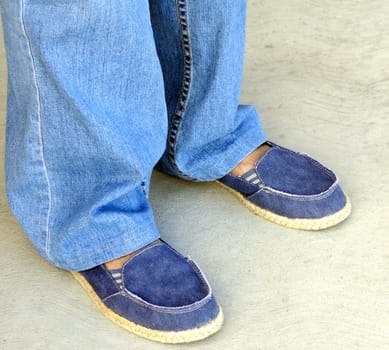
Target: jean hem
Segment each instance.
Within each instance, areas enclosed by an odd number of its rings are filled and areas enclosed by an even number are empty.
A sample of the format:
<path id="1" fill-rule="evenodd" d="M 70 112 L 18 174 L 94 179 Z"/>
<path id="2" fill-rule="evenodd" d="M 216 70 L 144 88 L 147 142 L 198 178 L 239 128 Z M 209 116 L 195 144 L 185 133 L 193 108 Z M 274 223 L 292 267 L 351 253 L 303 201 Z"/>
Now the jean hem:
<path id="1" fill-rule="evenodd" d="M 202 181 L 213 181 L 218 179 L 224 176 L 230 172 L 245 158 L 252 152 L 267 140 L 263 132 L 261 130 L 259 133 L 251 138 L 245 142 L 237 142 L 222 160 L 214 166 L 210 168 L 206 175 L 209 179 L 200 180 Z"/>
<path id="2" fill-rule="evenodd" d="M 95 251 L 91 254 L 80 257 L 76 257 L 70 260 L 66 260 L 66 262 L 62 259 L 52 259 L 50 262 L 60 268 L 67 270 L 80 272 L 97 266 L 131 253 L 146 246 L 161 237 L 155 225 L 153 224 L 143 231 L 137 233 L 140 237 L 134 241 L 134 235 L 128 232 L 123 232 L 122 237 L 117 239 L 114 245 L 110 245 L 107 247 L 101 247 L 101 249 Z"/>
<path id="3" fill-rule="evenodd" d="M 245 135 L 237 137 L 236 135 L 232 135 L 230 139 L 235 138 L 233 144 L 225 155 L 220 161 L 213 163 L 212 167 L 208 167 L 202 171 L 195 171 L 191 172 L 186 169 L 183 170 L 192 177 L 191 180 L 197 182 L 207 182 L 216 180 L 223 177 L 236 167 L 241 161 L 262 144 L 267 141 L 267 139 L 258 119 L 258 126 L 249 130 L 250 136 Z M 180 174 L 175 174 L 175 176 L 180 177 Z M 183 178 L 184 180 L 188 180 L 187 178 Z"/>

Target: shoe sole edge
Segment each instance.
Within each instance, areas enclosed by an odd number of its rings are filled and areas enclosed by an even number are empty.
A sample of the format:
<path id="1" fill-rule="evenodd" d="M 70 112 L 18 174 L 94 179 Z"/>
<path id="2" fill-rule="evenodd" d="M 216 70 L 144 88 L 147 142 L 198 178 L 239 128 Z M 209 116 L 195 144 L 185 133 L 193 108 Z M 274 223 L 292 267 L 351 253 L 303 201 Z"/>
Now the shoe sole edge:
<path id="1" fill-rule="evenodd" d="M 214 319 L 202 326 L 192 329 L 180 331 L 164 331 L 148 328 L 135 323 L 121 316 L 110 309 L 103 303 L 86 279 L 78 272 L 70 272 L 73 276 L 87 292 L 89 296 L 103 314 L 114 323 L 132 333 L 144 338 L 163 343 L 176 344 L 194 342 L 204 339 L 212 335 L 221 329 L 224 319 L 222 308 L 219 305 L 219 313 Z"/>

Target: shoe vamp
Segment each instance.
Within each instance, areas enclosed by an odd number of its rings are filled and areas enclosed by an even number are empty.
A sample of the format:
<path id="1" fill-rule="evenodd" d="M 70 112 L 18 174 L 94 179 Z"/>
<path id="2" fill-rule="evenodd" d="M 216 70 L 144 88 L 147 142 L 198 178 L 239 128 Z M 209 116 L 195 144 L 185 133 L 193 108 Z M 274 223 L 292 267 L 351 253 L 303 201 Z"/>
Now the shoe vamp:
<path id="1" fill-rule="evenodd" d="M 130 260 L 123 269 L 123 279 L 124 287 L 129 291 L 149 303 L 155 305 L 166 307 L 180 307 L 190 305 L 203 299 L 209 293 L 204 283 L 187 259 L 181 256 L 168 247 L 163 245 L 158 245 L 141 253 Z"/>
<path id="2" fill-rule="evenodd" d="M 334 179 L 330 176 L 330 172 L 326 170 L 323 166 L 307 156 L 280 149 L 275 149 L 270 151 L 269 155 L 264 157 L 259 164 L 257 171 L 265 186 L 287 193 L 298 195 L 313 195 L 321 193 L 327 190 L 334 183 Z"/>

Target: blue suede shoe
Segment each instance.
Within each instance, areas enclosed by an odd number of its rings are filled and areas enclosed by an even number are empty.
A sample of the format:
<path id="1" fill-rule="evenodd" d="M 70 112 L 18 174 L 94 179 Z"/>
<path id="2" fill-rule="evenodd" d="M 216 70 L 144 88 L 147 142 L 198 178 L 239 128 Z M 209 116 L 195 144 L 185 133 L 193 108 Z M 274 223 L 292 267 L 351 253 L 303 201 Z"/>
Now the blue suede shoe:
<path id="1" fill-rule="evenodd" d="M 198 266 L 191 260 L 181 255 L 163 241 L 145 248 L 131 258 L 123 266 L 121 270 L 108 271 L 103 265 L 85 271 L 72 273 L 75 277 L 87 291 L 90 296 L 104 314 L 116 324 L 142 337 L 156 341 L 167 343 L 182 343 L 195 341 L 203 339 L 218 331 L 221 327 L 223 322 L 223 313 L 214 298 L 209 284 Z"/>
<path id="2" fill-rule="evenodd" d="M 318 230 L 330 227 L 339 223 L 348 217 L 351 211 L 351 206 L 347 197 L 340 188 L 338 179 L 332 171 L 305 154 L 297 153 L 269 142 L 268 143 L 271 147 L 259 160 L 254 168 L 245 174 L 239 177 L 229 174 L 220 179 L 219 183 L 235 195 L 248 207 L 257 214 L 273 222 L 287 227 L 306 230 Z"/>

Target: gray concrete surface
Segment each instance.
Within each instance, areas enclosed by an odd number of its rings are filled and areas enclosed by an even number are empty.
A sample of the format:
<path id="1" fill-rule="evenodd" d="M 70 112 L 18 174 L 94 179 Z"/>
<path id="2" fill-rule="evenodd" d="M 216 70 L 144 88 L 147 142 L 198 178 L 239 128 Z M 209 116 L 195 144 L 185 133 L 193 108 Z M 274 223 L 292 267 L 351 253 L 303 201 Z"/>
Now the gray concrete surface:
<path id="1" fill-rule="evenodd" d="M 242 349 L 385 350 L 389 349 L 389 153 L 389 2 L 382 0 L 277 0 L 250 0 L 247 53 L 242 101 L 255 103 L 261 112 L 263 123 L 270 139 L 298 150 L 310 153 L 336 170 L 354 205 L 353 215 L 346 222 L 332 229 L 317 233 L 300 232 L 279 227 L 252 215 L 234 198 L 213 184 L 188 183 L 160 174 L 154 175 L 151 195 L 157 220 L 163 236 L 177 248 L 197 261 L 204 269 L 225 312 L 226 322 L 221 332 L 203 342 L 180 346 L 169 346 L 152 343 L 127 333 L 102 316 L 70 274 L 50 266 L 33 249 L 7 208 L 2 167 L 0 186 L 0 261 L 2 274 L 0 280 L 0 348 L 5 350 L 34 349 Z M 3 48 L 1 52 L 0 99 L 0 151 L 3 156 L 5 114 L 5 62 Z"/>

